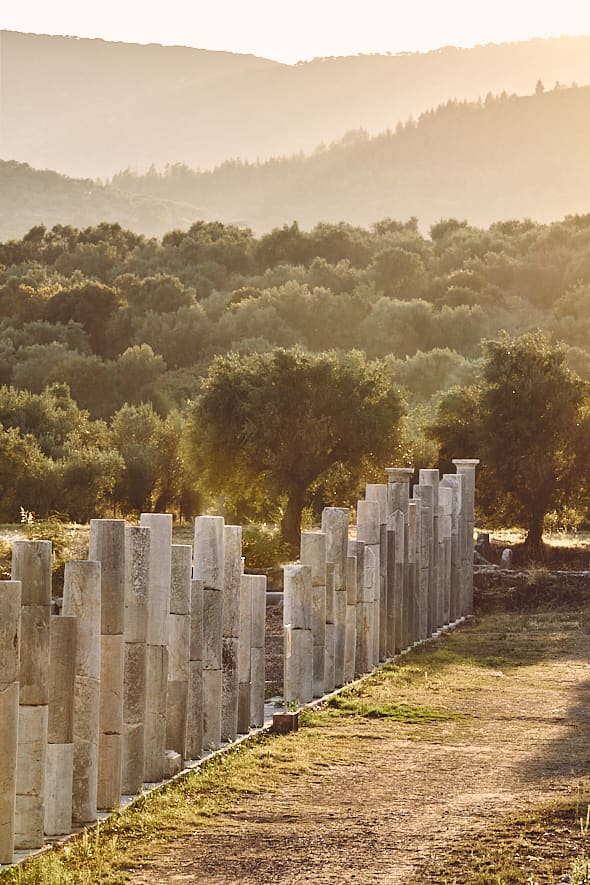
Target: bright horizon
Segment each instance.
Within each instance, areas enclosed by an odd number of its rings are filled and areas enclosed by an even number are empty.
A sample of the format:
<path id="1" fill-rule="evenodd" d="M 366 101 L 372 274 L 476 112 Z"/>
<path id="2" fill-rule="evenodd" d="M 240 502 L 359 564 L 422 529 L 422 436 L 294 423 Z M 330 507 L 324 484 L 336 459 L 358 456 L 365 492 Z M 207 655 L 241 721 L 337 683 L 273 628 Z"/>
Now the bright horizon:
<path id="1" fill-rule="evenodd" d="M 213 5 L 185 0 L 169 0 L 165 6 L 148 6 L 139 0 L 103 0 L 99 7 L 91 7 L 76 0 L 19 0 L 9 0 L 10 6 L 0 12 L 0 29 L 35 33 L 95 38 L 132 43 L 157 43 L 252 54 L 288 63 L 319 57 L 371 53 L 425 52 L 449 45 L 461 47 L 571 35 L 590 35 L 590 4 L 576 0 L 563 0 L 559 3 L 527 0 L 497 0 L 493 6 L 480 0 L 417 0 L 411 7 L 397 0 L 300 0 L 294 6 L 270 0 L 252 0 L 247 4 L 237 0 L 221 0 Z"/>

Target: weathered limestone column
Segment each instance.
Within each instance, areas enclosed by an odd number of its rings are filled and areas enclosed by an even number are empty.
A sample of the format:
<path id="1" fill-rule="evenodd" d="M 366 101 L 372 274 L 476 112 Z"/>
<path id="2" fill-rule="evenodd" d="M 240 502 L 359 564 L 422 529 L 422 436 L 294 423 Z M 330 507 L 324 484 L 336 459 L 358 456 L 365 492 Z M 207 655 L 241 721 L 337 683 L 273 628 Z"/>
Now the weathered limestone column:
<path id="1" fill-rule="evenodd" d="M 187 759 L 187 727 L 190 659 L 191 605 L 192 545 L 171 545 L 171 574 L 169 636 L 168 649 L 169 658 L 166 721 L 166 748 L 179 755 L 182 762 Z"/>
<path id="2" fill-rule="evenodd" d="M 453 503 L 453 491 L 441 483 L 439 487 L 439 536 L 442 555 L 441 579 L 442 591 L 442 625 L 448 625 L 451 620 L 451 593 L 452 571 L 452 525 Z"/>
<path id="3" fill-rule="evenodd" d="M 401 651 L 405 638 L 402 634 L 404 627 L 402 622 L 407 586 L 408 557 L 407 553 L 410 487 L 410 481 L 414 474 L 414 468 L 393 467 L 384 469 L 388 477 L 387 496 L 387 518 L 388 530 L 396 530 L 394 523 L 400 519 L 393 516 L 398 511 L 402 512 L 404 528 L 401 536 L 396 532 L 396 542 L 395 562 L 396 574 L 399 578 L 394 589 L 395 623 L 395 653 Z"/>
<path id="4" fill-rule="evenodd" d="M 415 484 L 413 490 L 413 498 L 420 504 L 420 552 L 419 561 L 420 565 L 419 572 L 419 639 L 424 640 L 430 637 L 433 631 L 432 618 L 432 608 L 430 595 L 431 587 L 431 548 L 433 513 L 432 503 L 433 499 L 433 487 Z"/>
<path id="5" fill-rule="evenodd" d="M 312 688 L 314 697 L 321 697 L 324 693 L 326 648 L 326 535 L 322 532 L 301 532 L 300 564 L 311 567 L 312 585 L 312 623 L 313 667 Z"/>
<path id="6" fill-rule="evenodd" d="M 203 582 L 203 624 L 204 636 L 203 659 L 203 742 L 206 749 L 219 747 L 221 740 L 222 668 L 223 592 L 224 578 L 224 518 L 216 516 L 198 516 L 195 521 L 194 564 L 193 577 Z"/>
<path id="7" fill-rule="evenodd" d="M 393 531 L 394 554 L 393 559 L 393 605 L 395 628 L 395 654 L 399 654 L 407 647 L 407 605 L 408 571 L 407 550 L 408 546 L 405 514 L 400 510 L 396 510 L 389 518 Z"/>
<path id="8" fill-rule="evenodd" d="M 368 587 L 373 587 L 373 575 L 367 575 L 366 559 L 367 559 L 365 542 L 358 540 L 351 540 L 348 544 L 348 561 L 354 560 L 356 571 L 356 625 L 355 636 L 356 640 L 354 669 L 354 675 L 357 677 L 369 672 L 372 668 L 372 624 L 373 602 L 367 601 L 369 596 Z"/>
<path id="9" fill-rule="evenodd" d="M 334 564 L 326 562 L 326 615 L 324 689 L 324 693 L 328 693 L 334 690 L 335 686 L 335 663 L 336 647 L 335 602 L 334 577 L 335 568 Z"/>
<path id="10" fill-rule="evenodd" d="M 378 501 L 359 500 L 357 504 L 357 540 L 364 542 L 366 547 L 366 578 L 370 577 L 372 581 L 372 587 L 366 582 L 366 594 L 365 601 L 372 604 L 371 615 L 371 666 L 376 666 L 379 662 L 380 628 L 379 624 L 380 604 L 380 577 L 381 569 L 380 536 L 381 532 L 380 521 L 380 507 Z"/>
<path id="11" fill-rule="evenodd" d="M 150 571 L 150 528 L 145 526 L 128 526 L 125 530 L 125 571 L 124 668 L 122 766 L 122 792 L 127 795 L 133 795 L 141 789 L 144 779 L 145 737 L 147 674 L 147 642 L 148 602 Z"/>
<path id="12" fill-rule="evenodd" d="M 49 685 L 48 680 L 49 664 L 52 544 L 48 541 L 14 541 L 12 555 L 12 580 L 21 582 L 21 637 L 19 679 L 20 684 L 15 823 L 15 848 L 20 849 L 40 848 L 43 844 L 45 801 L 45 777 L 47 746 Z"/>
<path id="13" fill-rule="evenodd" d="M 77 636 L 74 671 L 73 732 L 74 754 L 72 809 L 73 821 L 80 824 L 91 823 L 97 819 L 97 796 L 100 717 L 101 627 L 101 563 L 97 561 L 70 561 L 65 564 L 64 580 L 63 615 L 77 618 Z"/>
<path id="14" fill-rule="evenodd" d="M 344 679 L 345 637 L 346 629 L 346 606 L 347 602 L 346 585 L 346 565 L 348 540 L 349 512 L 347 508 L 341 508 L 330 507 L 324 509 L 322 515 L 322 530 L 326 535 L 326 562 L 334 564 L 334 626 L 335 648 L 334 666 L 335 686 L 342 686 Z"/>
<path id="15" fill-rule="evenodd" d="M 48 733 L 44 830 L 50 836 L 69 834 L 72 829 L 73 771 L 74 761 L 73 722 L 75 665 L 77 638 L 77 619 L 72 616 L 51 616 L 50 627 Z"/>
<path id="16" fill-rule="evenodd" d="M 411 646 L 419 640 L 419 568 L 420 546 L 420 510 L 421 506 L 418 501 L 409 501 L 408 537 L 408 645 Z"/>
<path id="17" fill-rule="evenodd" d="M 439 575 L 438 548 L 439 533 L 438 528 L 438 518 L 439 502 L 438 498 L 439 478 L 439 473 L 437 469 L 421 469 L 419 473 L 420 486 L 428 486 L 432 488 L 432 530 L 430 548 L 429 599 L 430 597 L 432 634 L 441 626 L 442 608 L 441 592 Z"/>
<path id="18" fill-rule="evenodd" d="M 453 463 L 456 467 L 457 473 L 463 476 L 462 505 L 462 513 L 461 517 L 463 525 L 462 566 L 462 608 L 461 615 L 473 614 L 473 543 L 474 521 L 475 487 L 475 474 L 476 468 L 480 463 L 478 459 L 453 459 Z"/>
<path id="19" fill-rule="evenodd" d="M 401 629 L 398 620 L 400 616 L 400 604 L 396 598 L 396 594 L 399 590 L 396 586 L 396 536 L 393 515 L 390 515 L 387 530 L 387 547 L 386 551 L 387 557 L 386 584 L 387 605 L 386 626 L 386 652 L 388 660 L 394 656 L 399 645 L 399 637 Z"/>
<path id="20" fill-rule="evenodd" d="M 204 643 L 203 620 L 203 606 L 204 582 L 192 579 L 191 584 L 190 632 L 189 674 L 188 695 L 187 732 L 186 755 L 188 759 L 199 759 L 203 750 L 203 651 Z"/>
<path id="21" fill-rule="evenodd" d="M 168 514 L 142 513 L 140 517 L 140 525 L 150 530 L 149 578 L 146 659 L 146 709 L 144 739 L 144 780 L 151 783 L 160 782 L 168 773 L 166 754 L 166 716 L 169 660 L 168 643 L 169 638 L 172 528 L 172 516 Z"/>
<path id="22" fill-rule="evenodd" d="M 222 648 L 222 704 L 221 737 L 222 741 L 234 741 L 237 735 L 238 717 L 238 658 L 240 603 L 240 585 L 242 570 L 242 526 L 225 525 L 224 530 L 224 572 L 222 628 L 223 633 Z"/>
<path id="23" fill-rule="evenodd" d="M 112 810 L 119 805 L 121 793 L 124 677 L 124 616 L 125 594 L 125 520 L 112 520 L 94 519 L 90 522 L 89 560 L 101 562 L 101 658 L 100 681 L 100 728 L 97 803 L 99 809 Z"/>
<path id="24" fill-rule="evenodd" d="M 357 564 L 356 557 L 349 554 L 347 558 L 347 571 L 346 578 L 347 600 L 346 612 L 344 678 L 345 683 L 350 682 L 354 679 L 355 672 L 356 650 L 356 631 L 357 609 L 358 594 L 357 571 Z"/>
<path id="25" fill-rule="evenodd" d="M 20 631 L 21 625 L 21 584 L 17 581 L 0 581 L 0 864 L 10 864 L 13 860 L 15 837 L 15 817 L 19 704 Z"/>
<path id="26" fill-rule="evenodd" d="M 262 727 L 264 722 L 265 668 L 265 634 L 267 579 L 265 575 L 253 575 L 251 588 L 252 616 L 251 657 L 250 676 L 250 724 L 254 727 Z"/>
<path id="27" fill-rule="evenodd" d="M 387 548 L 387 484 L 367 484 L 365 495 L 366 501 L 374 501 L 378 503 L 379 507 L 380 539 L 380 570 L 379 593 L 379 660 L 384 661 L 387 657 L 387 563 L 388 559 Z"/>
<path id="28" fill-rule="evenodd" d="M 313 685 L 312 594 L 312 570 L 310 566 L 302 565 L 286 565 L 284 569 L 284 608 L 283 613 L 284 635 L 284 703 L 306 704 L 313 699 Z"/>
<path id="29" fill-rule="evenodd" d="M 455 622 L 461 615 L 460 597 L 461 583 L 461 538 L 460 534 L 461 526 L 461 506 L 463 478 L 461 474 L 444 474 L 440 487 L 449 488 L 452 494 L 452 516 L 451 539 L 451 578 L 450 601 L 450 621 Z"/>
<path id="30" fill-rule="evenodd" d="M 238 660 L 238 721 L 237 725 L 238 733 L 243 734 L 247 733 L 251 726 L 252 715 L 251 711 L 252 679 L 251 667 L 252 663 L 253 607 L 252 592 L 253 586 L 252 575 L 242 574 L 240 582 L 240 608 L 239 631 Z"/>

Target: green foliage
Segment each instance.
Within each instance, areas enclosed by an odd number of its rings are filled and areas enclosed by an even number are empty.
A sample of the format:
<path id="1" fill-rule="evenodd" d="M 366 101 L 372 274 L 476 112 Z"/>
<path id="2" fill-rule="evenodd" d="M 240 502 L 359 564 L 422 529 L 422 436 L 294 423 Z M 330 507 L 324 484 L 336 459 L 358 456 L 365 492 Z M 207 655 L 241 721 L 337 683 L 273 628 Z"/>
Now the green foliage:
<path id="1" fill-rule="evenodd" d="M 243 527 L 242 544 L 242 552 L 245 558 L 246 567 L 255 569 L 279 567 L 289 559 L 289 550 L 276 527 L 271 527 L 265 524 L 251 524 Z"/>

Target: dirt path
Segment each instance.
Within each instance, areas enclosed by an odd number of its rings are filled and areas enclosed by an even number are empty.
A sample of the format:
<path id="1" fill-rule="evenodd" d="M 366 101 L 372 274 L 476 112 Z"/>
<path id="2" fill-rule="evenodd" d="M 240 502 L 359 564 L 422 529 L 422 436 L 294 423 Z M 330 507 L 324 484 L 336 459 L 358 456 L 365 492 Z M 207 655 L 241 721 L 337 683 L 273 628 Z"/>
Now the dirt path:
<path id="1" fill-rule="evenodd" d="M 400 667 L 368 682 L 365 695 L 375 703 L 404 703 L 413 707 L 447 711 L 453 718 L 424 722 L 321 714 L 297 735 L 287 739 L 309 760 L 306 771 L 284 776 L 269 768 L 267 790 L 243 799 L 231 812 L 215 816 L 190 836 L 177 841 L 165 852 L 152 858 L 131 879 L 138 885 L 161 883 L 256 883 L 301 882 L 376 885 L 441 881 L 425 870 L 429 866 L 451 869 L 450 847 L 476 833 L 486 833 L 509 813 L 525 814 L 545 801 L 573 794 L 590 774 L 590 638 L 580 611 L 516 617 L 512 615 L 491 616 L 442 640 L 436 648 L 414 652 Z"/>

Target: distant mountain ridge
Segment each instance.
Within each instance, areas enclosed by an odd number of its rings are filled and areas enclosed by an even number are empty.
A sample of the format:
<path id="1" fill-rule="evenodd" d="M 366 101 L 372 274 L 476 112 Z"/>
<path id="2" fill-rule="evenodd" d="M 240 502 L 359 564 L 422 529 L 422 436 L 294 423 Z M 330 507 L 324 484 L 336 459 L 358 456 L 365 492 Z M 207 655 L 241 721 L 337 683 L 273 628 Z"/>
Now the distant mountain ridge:
<path id="1" fill-rule="evenodd" d="M 109 177 L 122 168 L 141 169 L 179 162 L 206 169 L 235 157 L 250 161 L 312 150 L 319 144 L 341 138 L 346 131 L 361 127 L 374 134 L 453 98 L 473 100 L 490 92 L 530 93 L 539 78 L 550 88 L 556 82 L 590 84 L 590 35 L 461 49 L 447 47 L 432 52 L 319 59 L 294 66 L 252 56 L 179 47 L 141 45 L 0 31 L 0 157 L 83 177 Z"/>

